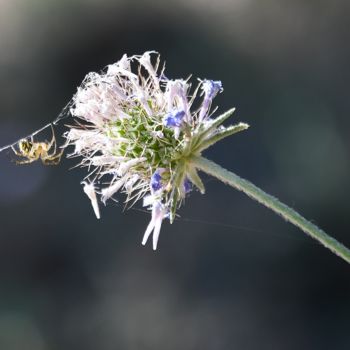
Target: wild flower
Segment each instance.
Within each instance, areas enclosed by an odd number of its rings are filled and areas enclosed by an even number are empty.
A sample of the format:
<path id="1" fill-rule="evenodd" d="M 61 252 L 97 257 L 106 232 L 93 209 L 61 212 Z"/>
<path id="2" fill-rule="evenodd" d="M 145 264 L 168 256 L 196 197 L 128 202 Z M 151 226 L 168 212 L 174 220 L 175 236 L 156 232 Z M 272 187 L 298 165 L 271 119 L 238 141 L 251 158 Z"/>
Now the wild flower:
<path id="1" fill-rule="evenodd" d="M 28 164 L 40 158 L 46 165 L 59 163 L 63 151 L 56 153 L 56 143 L 53 128 L 59 121 L 69 116 L 65 111 L 70 107 L 70 114 L 75 118 L 76 124 L 65 133 L 66 142 L 63 148 L 74 145 L 74 149 L 69 156 L 82 158 L 78 165 L 88 168 L 88 174 L 81 183 L 84 191 L 90 200 L 96 217 L 100 218 L 98 198 L 105 204 L 119 192 L 126 194 L 125 206 L 131 206 L 143 197 L 143 206 L 151 210 L 151 220 L 145 231 L 142 242 L 144 246 L 152 233 L 153 237 L 153 249 L 156 250 L 162 222 L 166 217 L 173 223 L 178 209 L 189 192 L 196 188 L 203 194 L 206 190 L 198 174 L 199 170 L 246 194 L 251 198 L 264 205 L 312 237 L 350 264 L 350 250 L 311 222 L 307 220 L 294 210 L 243 178 L 202 156 L 202 152 L 224 138 L 240 131 L 247 129 L 248 125 L 244 123 L 228 126 L 221 125 L 233 114 L 234 108 L 218 116 L 212 117 L 217 110 L 212 108 L 213 99 L 223 90 L 221 82 L 207 79 L 200 81 L 193 90 L 189 79 L 167 79 L 164 73 L 164 66 L 160 66 L 160 57 L 155 51 L 149 51 L 140 56 L 124 56 L 117 62 L 109 66 L 100 73 L 89 73 L 86 77 L 71 101 L 55 120 L 24 138 L 0 148 L 0 152 L 10 149 L 18 156 L 23 159 L 16 164 Z M 50 143 L 34 141 L 34 136 L 49 127 L 53 130 L 53 137 Z M 53 148 L 53 153 L 48 156 L 42 152 L 42 147 L 49 149 Z"/>
<path id="2" fill-rule="evenodd" d="M 99 217 L 96 193 L 104 204 L 119 192 L 126 194 L 126 205 L 131 206 L 144 196 L 144 206 L 151 210 L 151 220 L 146 230 L 142 243 L 145 244 L 149 236 L 153 233 L 153 248 L 156 249 L 162 221 L 166 218 L 173 222 L 178 208 L 192 188 L 192 184 L 203 194 L 205 189 L 194 164 L 191 160 L 193 156 L 200 156 L 201 152 L 223 138 L 249 127 L 243 123 L 225 127 L 221 124 L 233 113 L 234 108 L 216 118 L 212 117 L 211 106 L 216 95 L 223 91 L 221 81 L 201 80 L 193 90 L 189 80 L 165 78 L 164 67 L 160 65 L 160 56 L 155 52 L 151 51 L 139 56 L 124 56 L 117 62 L 110 65 L 101 73 L 88 73 L 74 97 L 70 112 L 78 121 L 65 133 L 66 147 L 70 145 L 75 146 L 70 157 L 81 157 L 80 166 L 87 167 L 89 172 L 84 181 L 84 190 L 90 199 L 97 217 Z M 194 101 L 200 99 L 200 107 L 193 108 Z"/>

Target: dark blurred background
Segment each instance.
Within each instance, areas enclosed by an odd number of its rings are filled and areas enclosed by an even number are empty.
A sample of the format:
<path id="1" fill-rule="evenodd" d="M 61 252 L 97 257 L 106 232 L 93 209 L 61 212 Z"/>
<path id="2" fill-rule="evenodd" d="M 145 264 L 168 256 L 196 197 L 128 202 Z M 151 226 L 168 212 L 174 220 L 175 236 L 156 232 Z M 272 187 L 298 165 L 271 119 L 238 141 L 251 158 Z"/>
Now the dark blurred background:
<path id="1" fill-rule="evenodd" d="M 150 215 L 136 210 L 123 211 L 121 206 L 112 202 L 102 210 L 102 219 L 97 221 L 80 183 L 85 171 L 69 170 L 77 161 L 64 159 L 59 167 L 45 167 L 39 162 L 26 166 L 15 166 L 11 151 L 0 154 L 0 350 L 215 349 L 349 349 L 350 269 L 348 265 L 276 215 L 243 195 L 214 180 L 205 177 L 208 192 L 204 197 L 194 191 L 180 212 L 181 217 L 171 226 L 166 222 L 162 229 L 158 250 L 153 252 L 150 244 L 143 248 L 140 243 Z M 222 142 L 207 152 L 207 156 L 251 181 L 290 205 L 348 246 L 350 221 L 349 189 L 350 167 L 350 78 L 350 3 L 346 0 L 175 0 L 171 1 L 53 0 L 0 0 L 0 146 L 14 141 L 53 120 L 69 100 L 87 72 L 97 71 L 125 54 L 140 54 L 147 50 L 158 50 L 167 64 L 167 76 L 174 78 L 193 76 L 222 80 L 225 90 L 215 101 L 221 111 L 237 106 L 236 120 L 250 123 L 250 129 Z M 62 134 L 64 127 L 62 122 L 55 132 Z M 43 132 L 38 138 L 50 138 L 50 133 Z"/>

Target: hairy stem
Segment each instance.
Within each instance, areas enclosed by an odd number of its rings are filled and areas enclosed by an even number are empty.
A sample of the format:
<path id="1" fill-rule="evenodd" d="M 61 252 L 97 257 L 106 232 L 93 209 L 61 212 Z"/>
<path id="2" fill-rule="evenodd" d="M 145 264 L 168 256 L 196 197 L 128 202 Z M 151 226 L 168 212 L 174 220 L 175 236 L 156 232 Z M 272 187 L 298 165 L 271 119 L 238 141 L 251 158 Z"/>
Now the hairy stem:
<path id="1" fill-rule="evenodd" d="M 223 168 L 217 164 L 207 159 L 200 156 L 191 157 L 191 162 L 193 166 L 212 176 L 213 176 L 236 189 L 243 192 L 249 196 L 272 210 L 283 217 L 286 220 L 298 227 L 303 231 L 308 234 L 334 253 L 349 263 L 350 263 L 350 250 L 342 244 L 327 234 L 322 230 L 299 214 L 294 210 L 281 202 L 276 198 L 266 193 L 254 185 L 250 182 Z"/>

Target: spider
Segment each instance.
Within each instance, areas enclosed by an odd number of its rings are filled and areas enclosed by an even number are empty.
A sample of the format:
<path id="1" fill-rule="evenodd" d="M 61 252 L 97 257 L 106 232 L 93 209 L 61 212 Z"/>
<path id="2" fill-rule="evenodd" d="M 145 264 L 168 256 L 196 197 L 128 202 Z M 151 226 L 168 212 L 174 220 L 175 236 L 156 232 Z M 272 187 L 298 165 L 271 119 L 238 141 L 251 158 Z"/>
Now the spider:
<path id="1" fill-rule="evenodd" d="M 52 134 L 52 138 L 50 142 L 34 142 L 34 138 L 31 135 L 30 141 L 27 139 L 22 139 L 17 143 L 18 147 L 18 151 L 13 145 L 11 147 L 14 153 L 19 157 L 25 158 L 22 160 L 16 161 L 17 164 L 28 164 L 40 159 L 44 165 L 57 165 L 60 161 L 63 151 L 57 153 L 57 146 L 53 127 L 51 124 Z"/>

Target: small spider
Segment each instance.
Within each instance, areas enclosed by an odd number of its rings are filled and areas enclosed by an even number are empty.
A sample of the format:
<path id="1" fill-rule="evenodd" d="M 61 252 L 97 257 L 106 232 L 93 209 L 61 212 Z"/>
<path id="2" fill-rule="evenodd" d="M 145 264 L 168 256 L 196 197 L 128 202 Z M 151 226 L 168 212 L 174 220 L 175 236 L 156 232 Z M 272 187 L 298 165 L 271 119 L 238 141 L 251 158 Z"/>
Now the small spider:
<path id="1" fill-rule="evenodd" d="M 41 159 L 42 163 L 46 165 L 56 165 L 59 163 L 63 153 L 63 151 L 57 153 L 57 146 L 53 127 L 51 124 L 52 134 L 52 138 L 50 142 L 34 142 L 33 135 L 30 139 L 30 141 L 26 139 L 22 139 L 17 143 L 18 147 L 17 151 L 13 145 L 11 147 L 14 153 L 19 157 L 25 158 L 22 160 L 16 161 L 17 164 L 26 164 L 31 163 L 37 160 Z"/>

